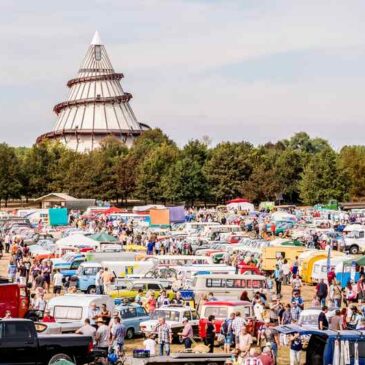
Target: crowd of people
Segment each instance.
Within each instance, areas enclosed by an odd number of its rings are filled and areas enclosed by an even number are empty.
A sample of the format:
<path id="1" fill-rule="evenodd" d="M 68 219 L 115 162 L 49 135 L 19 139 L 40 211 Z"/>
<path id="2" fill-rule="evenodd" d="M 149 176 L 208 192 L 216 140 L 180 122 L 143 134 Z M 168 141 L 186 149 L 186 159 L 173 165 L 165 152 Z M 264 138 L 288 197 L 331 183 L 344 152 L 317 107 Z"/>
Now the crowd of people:
<path id="1" fill-rule="evenodd" d="M 273 273 L 265 273 L 267 286 L 274 293 L 270 298 L 259 290 L 251 297 L 243 290 L 240 300 L 251 302 L 257 327 L 254 331 L 242 312 L 235 312 L 225 319 L 219 331 L 215 324 L 215 318 L 212 314 L 207 320 L 205 344 L 207 351 L 212 352 L 216 350 L 215 343 L 219 342 L 224 352 L 232 355 L 226 364 L 241 365 L 270 365 L 278 363 L 278 349 L 284 347 L 289 347 L 291 365 L 298 365 L 305 342 L 298 333 L 287 335 L 279 334 L 275 328 L 279 325 L 298 324 L 301 313 L 307 307 L 321 307 L 321 312 L 318 318 L 318 328 L 322 330 L 365 329 L 365 274 L 360 270 L 360 279 L 356 284 L 349 282 L 344 289 L 337 280 L 333 269 L 328 272 L 327 280 L 321 280 L 313 289 L 312 300 L 303 297 L 303 283 L 299 275 L 299 257 L 290 263 L 285 258 L 278 256 Z M 47 308 L 47 298 L 77 291 L 71 280 L 67 280 L 59 270 L 55 270 L 51 260 L 36 261 L 31 257 L 29 247 L 16 235 L 7 234 L 0 239 L 0 251 L 8 253 L 9 261 L 7 271 L 9 281 L 29 286 L 31 290 L 31 298 L 30 309 L 37 311 L 44 322 L 51 322 L 55 320 Z M 91 233 L 106 232 L 116 237 L 125 245 L 133 243 L 144 247 L 147 255 L 175 254 L 180 255 L 189 255 L 194 252 L 190 241 L 170 236 L 160 239 L 147 231 L 134 230 L 133 225 L 100 217 L 93 219 L 76 217 L 71 217 L 71 226 Z M 92 335 L 98 348 L 107 350 L 112 347 L 117 354 L 122 353 L 126 334 L 119 312 L 111 313 L 104 308 L 90 308 L 89 315 L 84 324 L 76 333 Z M 145 335 L 144 346 L 153 354 L 170 354 L 172 341 L 172 330 L 162 316 L 153 331 Z M 153 290 L 145 292 L 141 288 L 133 301 L 143 306 L 150 315 L 159 307 L 170 304 L 184 304 L 179 291 L 171 299 L 164 290 L 156 294 Z M 241 265 L 250 265 L 261 271 L 262 263 L 259 256 L 243 254 L 238 250 L 223 255 L 223 263 L 235 267 L 237 274 Z M 265 238 L 276 235 L 276 228 L 274 224 L 269 225 L 265 219 L 261 220 L 254 218 L 249 226 L 245 226 L 241 221 L 236 222 L 253 237 Z M 101 268 L 96 276 L 95 285 L 97 294 L 108 294 L 112 288 L 113 274 L 106 268 Z M 189 211 L 188 219 L 206 222 L 218 220 L 222 223 L 231 223 L 226 216 L 221 216 L 214 210 Z M 179 335 L 187 351 L 196 346 L 192 325 L 188 319 L 184 317 L 182 330 Z M 305 238 L 308 245 L 319 248 L 322 237 L 314 232 Z M 203 298 L 199 305 L 207 301 L 217 300 L 213 292 Z M 328 314 L 334 307 L 334 313 L 328 321 Z M 288 232 L 284 232 L 280 237 L 288 236 Z M 351 216 L 342 218 L 349 221 Z"/>

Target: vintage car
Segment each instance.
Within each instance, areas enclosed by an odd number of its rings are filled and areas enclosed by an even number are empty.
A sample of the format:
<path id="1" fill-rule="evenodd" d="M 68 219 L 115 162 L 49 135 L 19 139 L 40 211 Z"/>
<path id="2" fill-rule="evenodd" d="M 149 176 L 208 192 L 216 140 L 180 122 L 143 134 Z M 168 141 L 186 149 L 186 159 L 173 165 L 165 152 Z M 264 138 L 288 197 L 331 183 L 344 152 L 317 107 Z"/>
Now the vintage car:
<path id="1" fill-rule="evenodd" d="M 115 307 L 115 311 L 119 311 L 123 324 L 126 329 L 126 338 L 131 340 L 134 336 L 142 333 L 140 326 L 141 322 L 150 320 L 150 318 L 148 314 L 145 309 L 141 306 L 136 304 L 132 304 L 126 305 L 122 304 Z"/>
<path id="2" fill-rule="evenodd" d="M 166 290 L 166 292 L 166 293 L 170 300 L 174 298 L 174 292 L 171 290 L 167 290 L 165 286 L 158 280 L 154 279 L 134 279 L 136 280 L 127 281 L 126 285 L 122 284 L 118 286 L 117 284 L 114 290 L 110 291 L 109 294 L 112 298 L 118 298 L 125 299 L 134 300 L 138 293 L 139 289 L 142 289 L 144 294 L 149 290 L 155 291 L 155 298 L 162 290 Z"/>
<path id="3" fill-rule="evenodd" d="M 187 318 L 192 326 L 195 337 L 199 337 L 198 328 L 199 321 L 199 317 L 197 311 L 191 307 L 179 305 L 169 305 L 158 308 L 151 314 L 151 320 L 141 322 L 140 326 L 141 330 L 144 334 L 154 333 L 156 327 L 158 323 L 158 318 L 163 317 L 165 318 L 167 324 L 171 327 L 173 335 L 173 339 L 178 342 L 180 338 L 178 333 L 182 331 L 183 327 L 183 318 Z"/>

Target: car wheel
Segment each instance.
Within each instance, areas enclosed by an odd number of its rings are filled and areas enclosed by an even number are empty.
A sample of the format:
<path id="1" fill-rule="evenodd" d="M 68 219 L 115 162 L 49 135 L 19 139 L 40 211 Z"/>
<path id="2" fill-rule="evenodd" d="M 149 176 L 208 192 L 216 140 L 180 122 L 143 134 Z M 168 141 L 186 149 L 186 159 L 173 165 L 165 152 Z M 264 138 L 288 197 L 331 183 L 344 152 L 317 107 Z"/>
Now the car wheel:
<path id="1" fill-rule="evenodd" d="M 349 252 L 354 255 L 359 253 L 359 249 L 358 246 L 354 245 L 352 247 L 351 245 Z"/>
<path id="2" fill-rule="evenodd" d="M 90 294 L 96 294 L 96 287 L 92 286 L 91 286 L 87 289 L 87 293 Z"/>
<path id="3" fill-rule="evenodd" d="M 66 360 L 70 362 L 72 362 L 73 361 L 69 355 L 62 353 L 54 355 L 50 360 L 49 359 L 48 365 L 52 365 L 57 363 L 60 360 Z"/>
<path id="4" fill-rule="evenodd" d="M 129 328 L 126 332 L 126 338 L 128 339 L 132 339 L 134 336 L 134 330 L 133 328 Z"/>

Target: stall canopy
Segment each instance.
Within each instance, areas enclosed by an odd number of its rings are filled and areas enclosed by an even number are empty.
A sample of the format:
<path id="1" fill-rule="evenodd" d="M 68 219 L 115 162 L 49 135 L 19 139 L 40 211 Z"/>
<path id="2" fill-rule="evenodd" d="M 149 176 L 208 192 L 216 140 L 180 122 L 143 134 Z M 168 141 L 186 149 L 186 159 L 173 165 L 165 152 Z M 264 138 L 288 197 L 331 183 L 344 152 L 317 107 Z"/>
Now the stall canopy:
<path id="1" fill-rule="evenodd" d="M 116 207 L 112 207 L 102 212 L 105 213 L 103 214 L 107 215 L 119 213 L 125 213 L 126 211 Z"/>
<path id="2" fill-rule="evenodd" d="M 68 223 L 68 215 L 67 208 L 50 208 L 48 211 L 49 220 L 49 224 L 52 226 L 66 226 Z"/>
<path id="3" fill-rule="evenodd" d="M 58 246 L 63 246 L 82 247 L 97 247 L 99 246 L 99 242 L 89 237 L 87 237 L 82 234 L 73 234 L 71 235 L 63 238 L 57 241 L 56 244 Z"/>
<path id="4" fill-rule="evenodd" d="M 351 266 L 354 261 L 358 266 L 365 266 L 365 256 L 362 256 L 362 257 L 355 259 L 351 259 L 344 262 L 344 266 Z"/>
<path id="5" fill-rule="evenodd" d="M 237 198 L 227 202 L 227 206 L 226 204 L 228 210 L 236 210 L 247 211 L 249 212 L 254 211 L 254 205 L 247 200 L 248 199 L 241 198 Z"/>
<path id="6" fill-rule="evenodd" d="M 150 209 L 151 226 L 169 226 L 170 224 L 170 212 L 168 208 L 164 208 L 166 209 Z"/>
<path id="7" fill-rule="evenodd" d="M 169 207 L 169 217 L 170 223 L 183 223 L 185 220 L 185 211 L 184 206 L 178 206 L 174 207 Z"/>
<path id="8" fill-rule="evenodd" d="M 98 232 L 100 233 L 96 233 L 90 236 L 90 238 L 96 241 L 101 242 L 117 242 L 117 238 L 113 237 L 115 236 L 110 235 L 105 232 Z"/>

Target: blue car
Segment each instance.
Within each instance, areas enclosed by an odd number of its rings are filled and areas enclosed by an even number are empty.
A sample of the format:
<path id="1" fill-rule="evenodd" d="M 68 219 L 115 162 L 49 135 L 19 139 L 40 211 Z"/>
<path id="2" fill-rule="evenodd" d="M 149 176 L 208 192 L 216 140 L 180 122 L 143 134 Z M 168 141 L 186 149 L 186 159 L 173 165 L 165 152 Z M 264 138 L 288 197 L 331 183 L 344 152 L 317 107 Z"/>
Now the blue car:
<path id="1" fill-rule="evenodd" d="M 116 307 L 115 306 L 115 311 L 119 311 L 120 315 L 122 319 L 122 322 L 126 329 L 126 339 L 132 339 L 136 335 L 142 334 L 140 327 L 140 322 L 150 320 L 150 317 L 146 311 L 143 307 L 137 304 L 122 304 Z"/>

